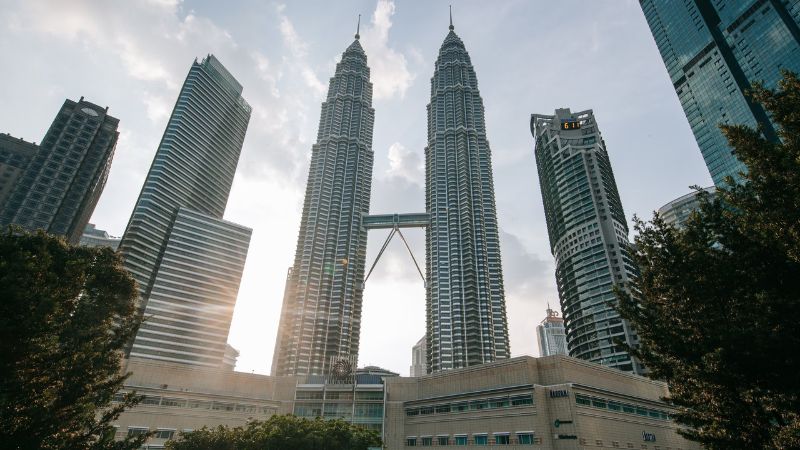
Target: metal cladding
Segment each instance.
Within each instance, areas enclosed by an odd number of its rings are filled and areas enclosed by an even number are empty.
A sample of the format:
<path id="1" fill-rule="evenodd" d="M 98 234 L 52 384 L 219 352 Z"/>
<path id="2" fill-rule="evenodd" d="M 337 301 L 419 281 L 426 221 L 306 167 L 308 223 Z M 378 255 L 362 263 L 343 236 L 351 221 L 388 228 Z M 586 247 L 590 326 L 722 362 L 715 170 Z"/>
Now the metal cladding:
<path id="1" fill-rule="evenodd" d="M 621 318 L 611 305 L 616 299 L 614 292 L 615 285 L 626 290 L 636 269 L 630 254 L 627 224 L 606 148 L 591 110 L 573 113 L 568 109 L 557 109 L 554 115 L 534 114 L 531 119 L 531 131 L 535 140 L 535 153 L 551 249 L 556 261 L 556 279 L 565 323 L 568 355 L 641 375 L 645 369 L 616 342 L 617 338 L 632 346 L 638 343 L 638 339 L 628 323 Z"/>
<path id="2" fill-rule="evenodd" d="M 366 54 L 357 39 L 344 52 L 329 83 L 328 95 L 322 106 L 317 142 L 312 148 L 312 155 L 294 264 L 288 273 L 272 370 L 272 375 L 330 375 L 340 361 L 353 363 L 358 354 L 367 235 L 367 229 L 362 226 L 362 219 L 369 211 L 373 162 L 372 139 L 374 116 L 372 105 L 372 88 Z"/>
<path id="3" fill-rule="evenodd" d="M 431 101 L 427 107 L 428 121 L 428 143 L 425 150 L 426 166 L 426 208 L 431 217 L 426 238 L 428 372 L 434 372 L 486 363 L 510 356 L 508 332 L 490 150 L 486 135 L 483 105 L 474 69 L 463 43 L 451 28 L 440 49 L 431 83 Z"/>

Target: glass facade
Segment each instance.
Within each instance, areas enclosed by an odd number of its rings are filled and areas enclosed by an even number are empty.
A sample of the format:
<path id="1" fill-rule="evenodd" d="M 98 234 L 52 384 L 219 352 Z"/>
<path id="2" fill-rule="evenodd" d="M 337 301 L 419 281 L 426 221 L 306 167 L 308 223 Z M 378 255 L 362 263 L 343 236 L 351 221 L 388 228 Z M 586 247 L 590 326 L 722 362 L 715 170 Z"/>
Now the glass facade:
<path id="1" fill-rule="evenodd" d="M 252 109 L 241 96 L 242 87 L 212 54 L 199 62 L 194 62 L 186 78 L 119 247 L 125 266 L 138 282 L 141 300 L 140 309 L 147 318 L 132 344 L 129 355 L 184 363 L 218 367 L 222 364 L 230 321 L 250 237 L 251 230 L 222 220 Z"/>
<path id="2" fill-rule="evenodd" d="M 537 327 L 537 335 L 539 347 L 539 356 L 562 355 L 568 354 L 567 350 L 566 333 L 563 318 L 559 317 L 559 313 L 549 308 L 548 304 L 547 317 Z"/>
<path id="3" fill-rule="evenodd" d="M 323 383 L 317 384 L 301 384 L 296 387 L 293 414 L 297 416 L 312 419 L 319 417 L 327 419 L 341 419 L 364 428 L 377 431 L 380 435 L 383 431 L 384 405 L 384 385 L 381 377 L 367 376 L 363 374 L 354 375 L 352 384 Z M 305 380 L 311 382 L 315 380 Z"/>
<path id="4" fill-rule="evenodd" d="M 490 150 L 486 134 L 483 103 L 480 95 L 475 71 L 463 42 L 455 33 L 452 26 L 440 49 L 431 83 L 431 101 L 427 107 L 428 123 L 428 143 L 425 149 L 426 169 L 426 209 L 430 216 L 430 224 L 426 231 L 427 329 L 427 369 L 429 373 L 481 364 L 510 357 L 510 351 Z"/>
<path id="5" fill-rule="evenodd" d="M 744 165 L 736 159 L 718 127 L 721 124 L 761 125 L 767 139 L 776 139 L 775 131 L 762 107 L 751 102 L 744 94 L 753 81 L 763 81 L 768 88 L 776 87 L 782 68 L 800 73 L 800 1 L 750 0 L 695 0 L 677 3 L 669 0 L 641 0 L 640 3 L 670 77 L 715 185 L 719 185 L 727 175 L 738 179 L 738 173 L 746 170 Z"/>
<path id="6" fill-rule="evenodd" d="M 0 189 L 6 191 L 6 202 L 0 202 L 0 225 L 15 224 L 30 230 L 42 229 L 48 233 L 65 236 L 70 243 L 77 244 L 104 188 L 111 164 L 118 136 L 118 119 L 107 114 L 107 109 L 81 99 L 77 102 L 66 100 L 49 129 L 37 151 L 27 155 L 17 152 L 15 158 L 9 149 L 0 151 L 0 166 L 6 165 L 2 175 L 16 172 L 14 185 Z M 30 161 L 26 164 L 20 160 L 19 156 Z M 8 166 L 17 167 L 14 172 Z M 23 171 L 21 164 L 27 165 Z"/>
<path id="7" fill-rule="evenodd" d="M 531 129 L 535 142 L 535 153 L 552 254 L 556 260 L 556 276 L 566 332 L 568 355 L 641 375 L 643 369 L 615 340 L 619 338 L 631 346 L 639 342 L 635 333 L 609 304 L 615 302 L 614 286 L 626 287 L 636 270 L 630 255 L 627 225 L 607 151 L 593 114 L 591 110 L 573 113 L 568 109 L 557 109 L 554 115 L 532 115 Z"/>
<path id="8" fill-rule="evenodd" d="M 225 359 L 227 338 L 251 235 L 251 229 L 180 207 L 173 224 L 144 309 L 145 321 L 141 326 L 134 340 L 130 356 L 141 357 L 215 367 L 221 367 Z"/>
<path id="9" fill-rule="evenodd" d="M 661 218 L 667 223 L 677 227 L 683 226 L 694 211 L 698 209 L 700 204 L 697 198 L 697 192 L 693 191 L 688 194 L 682 196 L 674 200 L 659 208 L 658 213 Z M 714 197 L 715 189 L 713 186 L 703 190 Z"/>
<path id="10" fill-rule="evenodd" d="M 357 359 L 359 346 L 367 231 L 361 224 L 362 217 L 369 213 L 373 162 L 372 139 L 374 116 L 372 105 L 372 87 L 366 54 L 357 39 L 345 50 L 330 81 L 326 100 L 322 105 L 317 141 L 313 148 L 294 263 L 288 274 L 272 368 L 272 375 L 328 375 L 337 363 L 353 364 Z"/>

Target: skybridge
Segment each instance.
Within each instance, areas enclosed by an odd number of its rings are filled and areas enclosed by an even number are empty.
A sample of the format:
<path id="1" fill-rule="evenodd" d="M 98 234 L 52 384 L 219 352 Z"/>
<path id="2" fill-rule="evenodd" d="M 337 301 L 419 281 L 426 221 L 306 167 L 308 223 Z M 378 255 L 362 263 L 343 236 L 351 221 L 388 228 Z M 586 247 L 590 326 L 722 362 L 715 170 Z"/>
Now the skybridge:
<path id="1" fill-rule="evenodd" d="M 430 222 L 430 215 L 427 213 L 407 213 L 403 214 L 393 214 L 365 215 L 362 219 L 362 225 L 366 230 L 379 229 L 391 229 L 377 256 L 365 278 L 362 284 L 362 289 L 394 235 L 398 234 L 404 243 L 425 286 L 427 288 L 426 280 L 406 239 L 400 230 L 402 228 L 423 228 L 428 226 Z"/>

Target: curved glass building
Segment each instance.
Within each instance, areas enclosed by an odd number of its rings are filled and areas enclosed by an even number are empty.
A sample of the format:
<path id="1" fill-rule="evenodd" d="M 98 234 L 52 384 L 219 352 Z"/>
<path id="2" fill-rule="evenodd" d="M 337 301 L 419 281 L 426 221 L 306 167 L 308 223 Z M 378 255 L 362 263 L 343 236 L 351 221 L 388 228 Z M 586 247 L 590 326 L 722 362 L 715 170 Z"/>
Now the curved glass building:
<path id="1" fill-rule="evenodd" d="M 638 338 L 628 324 L 608 304 L 616 301 L 613 288 L 616 284 L 625 288 L 636 269 L 629 254 L 628 228 L 608 155 L 592 111 L 588 110 L 574 113 L 567 109 L 557 109 L 554 115 L 532 114 L 531 131 L 535 140 L 535 153 L 552 254 L 556 260 L 556 277 L 566 331 L 569 355 L 641 375 L 643 367 L 613 341 L 618 338 L 631 345 L 637 345 Z"/>
<path id="2" fill-rule="evenodd" d="M 474 68 L 462 41 L 455 33 L 451 22 L 449 33 L 441 46 L 431 81 L 431 100 L 428 106 L 428 144 L 425 150 L 426 166 L 426 210 L 431 216 L 426 235 L 426 251 L 428 372 L 467 367 L 509 357 L 510 354 L 490 149 L 486 134 L 483 105 Z"/>

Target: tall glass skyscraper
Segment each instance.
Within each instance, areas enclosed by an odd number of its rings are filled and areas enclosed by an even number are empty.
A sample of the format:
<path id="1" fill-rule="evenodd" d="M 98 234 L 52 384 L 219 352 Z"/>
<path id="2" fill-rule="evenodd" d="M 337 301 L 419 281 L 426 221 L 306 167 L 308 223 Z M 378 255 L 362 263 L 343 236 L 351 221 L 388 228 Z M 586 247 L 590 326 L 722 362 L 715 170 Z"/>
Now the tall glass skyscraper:
<path id="1" fill-rule="evenodd" d="M 345 51 L 330 81 L 326 100 L 322 105 L 317 141 L 313 148 L 294 263 L 288 275 L 272 368 L 272 375 L 328 375 L 340 368 L 355 366 L 358 356 L 367 232 L 362 226 L 362 216 L 369 213 L 373 159 L 372 143 L 374 118 L 372 103 L 372 87 L 366 55 L 356 33 L 355 40 Z"/>
<path id="2" fill-rule="evenodd" d="M 426 235 L 427 324 L 428 372 L 467 367 L 509 357 L 510 353 L 490 148 L 486 135 L 483 105 L 474 68 L 462 41 L 456 34 L 451 20 L 450 30 L 441 46 L 431 81 L 431 101 L 427 107 L 428 123 L 428 143 L 425 149 L 426 167 L 426 209 L 431 219 Z"/>
<path id="3" fill-rule="evenodd" d="M 107 114 L 107 109 L 86 101 L 82 98 L 78 101 L 66 100 L 54 120 L 37 151 L 25 157 L 30 159 L 23 171 L 17 163 L 18 178 L 7 194 L 5 202 L 0 203 L 0 225 L 16 224 L 30 230 L 42 229 L 48 233 L 65 236 L 70 243 L 77 244 L 105 186 L 118 137 L 117 129 L 119 120 Z M 0 153 L 0 159 L 5 159 L 6 150 Z M 5 162 L 13 165 L 14 157 Z"/>
<path id="4" fill-rule="evenodd" d="M 566 340 L 566 335 L 564 323 L 564 319 L 559 316 L 558 312 L 551 309 L 548 305 L 546 318 L 537 327 L 537 336 L 540 356 L 563 355 L 568 355 Z"/>
<path id="5" fill-rule="evenodd" d="M 531 129 L 535 142 L 535 153 L 552 254 L 556 260 L 556 279 L 566 329 L 568 350 L 571 356 L 627 371 L 642 374 L 643 368 L 624 349 L 614 343 L 616 338 L 632 346 L 638 344 L 638 338 L 630 326 L 608 304 L 615 302 L 614 286 L 627 287 L 636 269 L 630 255 L 627 225 L 607 151 L 591 109 L 573 114 L 569 109 L 557 109 L 554 115 L 532 114 Z"/>
<path id="6" fill-rule="evenodd" d="M 641 6 L 715 185 L 720 185 L 726 176 L 737 178 L 739 172 L 745 171 L 744 165 L 733 156 L 726 140 L 718 128 L 719 124 L 744 124 L 754 127 L 760 123 L 766 138 L 776 140 L 774 126 L 761 106 L 750 101 L 744 94 L 753 81 L 763 81 L 768 88 L 776 87 L 782 68 L 800 73 L 800 1 L 758 0 L 693 0 L 681 2 L 666 0 L 640 0 Z"/>
<path id="7" fill-rule="evenodd" d="M 142 302 L 140 306 L 146 318 L 130 348 L 130 355 L 199 365 L 218 366 L 222 363 L 232 313 L 251 233 L 250 229 L 222 220 L 252 109 L 241 96 L 242 87 L 212 54 L 199 62 L 194 62 L 185 81 L 119 247 L 126 267 L 138 282 Z"/>

